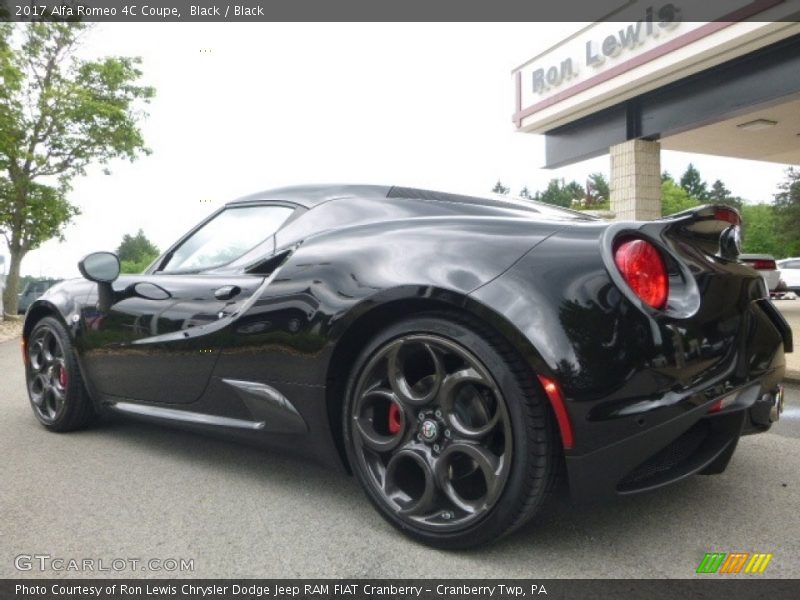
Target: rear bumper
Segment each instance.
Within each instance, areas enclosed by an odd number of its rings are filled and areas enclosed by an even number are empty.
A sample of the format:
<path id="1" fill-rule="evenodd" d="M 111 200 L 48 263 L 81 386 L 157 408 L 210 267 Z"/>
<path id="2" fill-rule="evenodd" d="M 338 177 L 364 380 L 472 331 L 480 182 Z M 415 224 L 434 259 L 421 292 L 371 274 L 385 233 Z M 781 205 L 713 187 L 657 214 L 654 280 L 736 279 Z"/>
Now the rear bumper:
<path id="1" fill-rule="evenodd" d="M 583 455 L 566 455 L 566 463 L 571 494 L 576 502 L 596 501 L 655 489 L 681 480 L 696 473 L 711 474 L 722 472 L 728 464 L 741 435 L 766 431 L 779 416 L 783 405 L 782 389 L 778 383 L 783 375 L 783 368 L 778 368 L 763 378 L 704 403 L 680 416 L 659 424 L 630 437 Z M 708 412 L 722 400 L 724 408 L 716 412 Z"/>

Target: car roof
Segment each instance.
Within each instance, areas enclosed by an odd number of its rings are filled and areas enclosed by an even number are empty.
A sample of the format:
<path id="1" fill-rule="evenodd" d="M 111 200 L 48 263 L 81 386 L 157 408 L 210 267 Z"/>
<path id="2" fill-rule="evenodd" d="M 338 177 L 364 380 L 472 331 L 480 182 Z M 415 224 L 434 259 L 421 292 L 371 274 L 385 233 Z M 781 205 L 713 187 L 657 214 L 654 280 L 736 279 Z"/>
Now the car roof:
<path id="1" fill-rule="evenodd" d="M 563 218 L 568 215 L 574 218 L 590 221 L 598 220 L 596 217 L 566 208 L 538 202 L 533 200 L 492 194 L 485 195 L 466 195 L 415 188 L 411 187 L 353 184 L 337 184 L 331 185 L 317 184 L 285 187 L 262 191 L 242 197 L 227 204 L 231 206 L 268 201 L 280 201 L 289 202 L 309 209 L 333 200 L 348 198 L 357 198 L 371 200 L 411 199 L 462 204 L 466 206 L 488 206 L 502 209 L 523 210 L 542 215 L 559 215 Z"/>
<path id="2" fill-rule="evenodd" d="M 259 192 L 242 197 L 227 204 L 232 205 L 252 203 L 267 201 L 281 201 L 290 202 L 306 208 L 311 208 L 335 199 L 351 197 L 374 198 L 385 198 L 392 186 L 339 184 L 337 185 L 310 185 L 292 186 L 272 189 Z"/>

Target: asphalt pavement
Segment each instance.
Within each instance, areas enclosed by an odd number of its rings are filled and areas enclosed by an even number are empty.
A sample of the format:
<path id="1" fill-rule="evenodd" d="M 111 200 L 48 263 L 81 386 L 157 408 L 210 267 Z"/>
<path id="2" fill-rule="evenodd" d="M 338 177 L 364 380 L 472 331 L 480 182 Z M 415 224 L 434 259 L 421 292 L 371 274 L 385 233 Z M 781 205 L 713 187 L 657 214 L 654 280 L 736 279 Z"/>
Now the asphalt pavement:
<path id="1" fill-rule="evenodd" d="M 540 578 L 563 577 L 692 577 L 705 552 L 767 552 L 775 554 L 764 576 L 800 578 L 800 386 L 787 387 L 787 409 L 781 422 L 768 433 L 742 439 L 727 472 L 715 477 L 696 476 L 661 491 L 627 498 L 592 509 L 573 507 L 565 496 L 558 496 L 534 522 L 493 546 L 468 552 L 436 551 L 407 540 L 381 520 L 351 478 L 321 469 L 304 461 L 224 441 L 132 421 L 116 420 L 79 433 L 57 434 L 46 432 L 32 416 L 24 387 L 18 341 L 0 343 L 0 577 L 90 577 L 99 573 L 72 571 L 69 559 L 102 561 L 106 569 L 116 560 L 192 560 L 194 571 L 145 571 L 141 562 L 132 570 L 101 572 L 101 576 L 254 577 L 525 577 Z M 61 569 L 40 571 L 37 565 L 62 558 Z M 50 559 L 24 558 L 43 554 Z"/>

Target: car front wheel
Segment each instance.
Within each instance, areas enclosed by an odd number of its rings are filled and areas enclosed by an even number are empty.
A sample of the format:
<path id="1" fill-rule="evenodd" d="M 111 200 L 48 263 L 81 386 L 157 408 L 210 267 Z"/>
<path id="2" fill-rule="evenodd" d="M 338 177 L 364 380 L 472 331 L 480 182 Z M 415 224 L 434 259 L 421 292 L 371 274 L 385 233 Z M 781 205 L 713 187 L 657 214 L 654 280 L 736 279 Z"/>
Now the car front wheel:
<path id="1" fill-rule="evenodd" d="M 70 338 L 63 324 L 53 317 L 45 317 L 36 323 L 28 337 L 26 353 L 26 374 L 28 394 L 34 414 L 43 426 L 52 431 L 63 432 L 80 428 L 88 424 L 95 416 L 93 405 L 83 383 Z"/>

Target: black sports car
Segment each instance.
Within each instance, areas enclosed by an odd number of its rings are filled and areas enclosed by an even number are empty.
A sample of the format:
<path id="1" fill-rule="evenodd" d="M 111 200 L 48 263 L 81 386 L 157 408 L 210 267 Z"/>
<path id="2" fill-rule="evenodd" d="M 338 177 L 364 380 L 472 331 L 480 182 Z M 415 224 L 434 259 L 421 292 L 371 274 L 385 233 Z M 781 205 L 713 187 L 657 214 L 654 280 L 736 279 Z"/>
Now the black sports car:
<path id="1" fill-rule="evenodd" d="M 30 401 L 37 419 L 51 431 L 73 430 L 110 411 L 283 447 L 354 473 L 371 501 L 390 523 L 415 538 L 443 548 L 483 544 L 520 526 L 536 512 L 561 472 L 576 499 L 611 497 L 656 488 L 697 473 L 723 472 L 742 433 L 765 431 L 781 412 L 784 353 L 792 350 L 791 330 L 770 302 L 761 276 L 737 262 L 740 218 L 732 208 L 707 206 L 652 222 L 607 222 L 535 202 L 470 197 L 398 187 L 295 187 L 256 194 L 227 204 L 179 240 L 143 274 L 121 276 L 115 254 L 92 253 L 79 264 L 85 279 L 61 283 L 31 305 L 24 324 L 23 349 Z"/>

